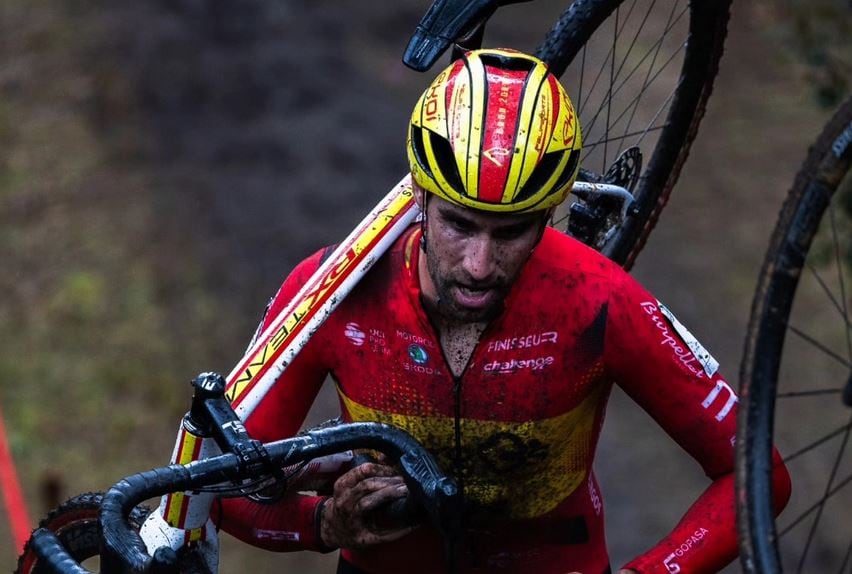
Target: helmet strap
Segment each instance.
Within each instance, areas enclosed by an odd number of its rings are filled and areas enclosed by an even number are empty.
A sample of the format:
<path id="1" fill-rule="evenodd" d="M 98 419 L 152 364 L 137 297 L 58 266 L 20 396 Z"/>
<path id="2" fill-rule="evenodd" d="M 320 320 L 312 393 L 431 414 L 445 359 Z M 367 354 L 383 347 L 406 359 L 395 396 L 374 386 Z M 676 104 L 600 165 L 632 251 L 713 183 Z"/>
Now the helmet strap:
<path id="1" fill-rule="evenodd" d="M 543 221 L 542 221 L 537 239 L 535 245 L 537 246 L 543 237 L 545 231 L 548 225 L 548 223 L 551 219 L 556 209 L 555 207 L 549 207 L 544 213 Z"/>
<path id="2" fill-rule="evenodd" d="M 422 213 L 420 223 L 420 229 L 421 233 L 420 242 L 420 247 L 423 253 L 427 255 L 427 241 L 426 237 L 427 225 L 427 219 L 428 201 L 430 193 L 424 190 L 422 192 Z"/>

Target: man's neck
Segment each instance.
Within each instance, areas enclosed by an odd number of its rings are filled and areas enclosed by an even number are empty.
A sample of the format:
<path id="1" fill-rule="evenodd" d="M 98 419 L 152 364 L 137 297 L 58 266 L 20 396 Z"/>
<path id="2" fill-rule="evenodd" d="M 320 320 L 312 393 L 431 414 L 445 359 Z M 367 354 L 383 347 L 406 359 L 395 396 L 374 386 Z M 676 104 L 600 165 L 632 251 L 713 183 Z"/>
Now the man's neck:
<path id="1" fill-rule="evenodd" d="M 488 321 L 474 322 L 455 320 L 440 312 L 437 299 L 437 291 L 428 272 L 425 252 L 420 251 L 418 265 L 418 275 L 421 293 L 421 303 L 426 313 L 437 332 L 444 356 L 453 375 L 457 377 L 462 375 L 470 359 L 482 333 L 487 326 Z"/>

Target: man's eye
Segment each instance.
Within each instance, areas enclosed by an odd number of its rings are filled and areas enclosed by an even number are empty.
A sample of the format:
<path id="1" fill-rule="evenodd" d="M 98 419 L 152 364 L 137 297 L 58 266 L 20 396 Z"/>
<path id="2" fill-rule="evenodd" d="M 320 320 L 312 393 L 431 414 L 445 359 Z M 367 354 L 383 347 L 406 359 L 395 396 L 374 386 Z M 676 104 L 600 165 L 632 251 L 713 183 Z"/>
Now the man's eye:
<path id="1" fill-rule="evenodd" d="M 452 229 L 459 232 L 466 233 L 472 232 L 475 227 L 468 222 L 461 220 L 449 220 L 449 224 Z"/>
<path id="2" fill-rule="evenodd" d="M 518 238 L 525 234 L 529 228 L 526 224 L 521 226 L 515 226 L 502 229 L 498 230 L 495 234 L 495 238 L 500 239 L 509 240 Z"/>

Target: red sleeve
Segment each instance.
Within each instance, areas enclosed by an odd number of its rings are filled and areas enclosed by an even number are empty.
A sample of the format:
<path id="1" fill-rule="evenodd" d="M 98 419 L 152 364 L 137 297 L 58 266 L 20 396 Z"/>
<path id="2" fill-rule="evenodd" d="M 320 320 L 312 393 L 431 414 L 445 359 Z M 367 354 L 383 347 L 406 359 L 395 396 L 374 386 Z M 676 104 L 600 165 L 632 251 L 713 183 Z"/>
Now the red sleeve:
<path id="1" fill-rule="evenodd" d="M 213 504 L 213 518 L 219 527 L 244 542 L 270 550 L 280 551 L 313 550 L 326 551 L 318 537 L 316 520 L 318 506 L 323 497 L 301 495 L 290 493 L 272 504 L 260 504 L 244 498 L 222 499 L 221 504 Z M 252 437 L 265 442 L 293 436 L 299 429 L 327 374 L 321 352 L 323 347 L 315 337 L 293 360 L 245 422 L 245 426 Z M 323 252 L 319 252 L 303 262 L 290 274 L 268 306 L 257 333 L 262 332 L 288 303 L 319 266 Z"/>
<path id="2" fill-rule="evenodd" d="M 737 557 L 736 519 L 733 475 L 737 398 L 732 386 L 723 378 L 714 359 L 668 310 L 626 273 L 616 269 L 613 273 L 613 291 L 609 302 L 606 341 L 606 359 L 608 372 L 627 394 L 654 418 L 669 435 L 699 463 L 712 482 L 689 509 L 671 533 L 648 551 L 624 566 L 642 573 L 715 573 Z M 791 494 L 789 476 L 777 453 L 774 480 L 777 511 L 782 509 Z"/>

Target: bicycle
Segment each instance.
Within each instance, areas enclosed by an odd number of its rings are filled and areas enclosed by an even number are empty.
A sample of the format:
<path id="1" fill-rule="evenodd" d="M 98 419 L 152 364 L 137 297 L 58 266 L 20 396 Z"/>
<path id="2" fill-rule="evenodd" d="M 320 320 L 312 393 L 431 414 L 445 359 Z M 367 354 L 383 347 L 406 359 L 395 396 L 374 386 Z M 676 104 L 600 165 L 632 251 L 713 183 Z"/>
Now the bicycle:
<path id="1" fill-rule="evenodd" d="M 566 9 L 537 53 L 559 75 L 575 76 L 571 83 L 579 87 L 575 99 L 585 132 L 586 148 L 581 177 L 574 191 L 576 199 L 569 208 L 568 231 L 628 268 L 643 246 L 671 192 L 703 114 L 722 51 L 731 0 L 719 0 L 697 3 L 674 2 L 664 8 L 662 31 L 654 29 L 653 2 L 643 10 L 621 0 L 577 0 Z M 250 412 L 314 329 L 365 271 L 368 266 L 417 215 L 408 182 L 405 177 L 336 251 L 291 304 L 259 338 L 228 378 L 228 397 L 240 417 Z M 407 51 L 407 64 L 420 69 L 428 68 L 455 38 L 468 48 L 482 39 L 485 21 L 503 2 L 492 0 L 466 2 L 439 0 L 429 9 Z M 211 496 L 181 497 L 179 504 L 198 506 L 176 513 L 189 519 L 175 521 L 164 545 L 180 549 L 185 539 L 211 535 L 207 519 Z M 160 510 L 144 520 L 168 523 L 169 505 L 175 501 L 164 497 Z M 215 449 L 202 441 L 196 461 L 214 456 Z M 647 112 L 639 104 L 654 97 L 658 103 Z M 658 80 L 672 83 L 671 89 L 657 93 Z M 587 71 L 595 57 L 602 60 L 596 72 Z M 568 215 L 563 212 L 552 224 L 563 225 Z M 178 447 L 173 462 L 195 463 L 180 458 Z M 670 64 L 682 61 L 680 71 Z M 188 438 L 181 433 L 178 445 Z M 588 104 L 600 100 L 598 107 Z"/>
<path id="2" fill-rule="evenodd" d="M 765 258 L 754 297 L 742 365 L 737 455 L 737 489 L 741 504 L 739 520 L 742 563 L 746 572 L 779 573 L 784 564 L 796 571 L 847 572 L 852 560 L 852 542 L 847 529 L 823 530 L 816 536 L 821 523 L 844 524 L 850 501 L 848 454 L 844 455 L 852 430 L 852 380 L 848 374 L 852 358 L 848 317 L 850 254 L 849 247 L 852 150 L 852 98 L 846 100 L 827 124 L 806 157 L 784 202 Z M 784 459 L 794 478 L 794 493 L 817 493 L 820 499 L 792 499 L 789 510 L 776 521 L 771 504 L 772 438 L 788 450 Z M 783 425 L 776 428 L 774 422 L 792 420 L 803 422 L 792 431 Z"/>

